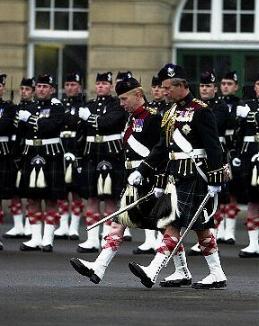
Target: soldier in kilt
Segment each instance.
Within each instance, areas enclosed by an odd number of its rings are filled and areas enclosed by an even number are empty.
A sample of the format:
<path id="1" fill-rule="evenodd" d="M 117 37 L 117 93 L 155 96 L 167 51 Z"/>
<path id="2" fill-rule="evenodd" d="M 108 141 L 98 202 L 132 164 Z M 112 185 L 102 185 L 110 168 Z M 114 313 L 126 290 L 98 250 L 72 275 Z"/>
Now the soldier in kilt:
<path id="1" fill-rule="evenodd" d="M 149 108 L 145 102 L 143 90 L 139 82 L 133 78 L 118 82 L 115 89 L 120 100 L 121 106 L 130 114 L 123 139 L 125 158 L 126 177 L 130 174 L 139 166 L 142 161 L 150 152 L 153 146 L 159 141 L 160 133 L 161 117 L 156 110 Z M 82 259 L 74 258 L 71 259 L 72 266 L 81 274 L 88 277 L 94 283 L 99 283 L 103 278 L 106 269 L 117 252 L 123 240 L 123 236 L 126 226 L 139 227 L 146 228 L 150 222 L 145 223 L 145 219 L 154 205 L 155 197 L 139 205 L 128 212 L 122 214 L 112 222 L 110 233 L 106 236 L 102 251 L 94 262 L 90 262 Z M 151 189 L 153 185 L 153 178 L 150 178 L 137 189 L 131 186 L 126 185 L 121 201 L 121 206 L 124 207 L 133 202 L 139 197 L 146 195 Z"/>
<path id="2" fill-rule="evenodd" d="M 65 96 L 62 101 L 65 111 L 64 124 L 60 135 L 65 152 L 64 158 L 65 166 L 65 180 L 67 187 L 67 198 L 64 200 L 59 200 L 60 225 L 58 229 L 54 230 L 55 238 L 64 239 L 70 238 L 71 240 L 75 240 L 79 239 L 79 231 L 80 219 L 83 209 L 83 202 L 78 194 L 78 189 L 79 185 L 77 175 L 78 160 L 77 149 L 77 132 L 80 120 L 78 114 L 79 108 L 85 106 L 85 100 L 82 94 L 82 77 L 77 73 L 71 73 L 66 76 L 64 86 Z M 70 192 L 72 195 L 71 208 L 68 198 Z M 69 224 L 69 216 L 71 212 L 71 220 Z"/>
<path id="3" fill-rule="evenodd" d="M 155 110 L 163 117 L 164 113 L 170 108 L 171 104 L 166 102 L 165 100 L 164 93 L 164 89 L 162 88 L 162 84 L 160 80 L 157 76 L 153 76 L 152 78 L 151 85 L 151 96 L 152 100 L 147 103 L 149 107 L 154 109 Z M 162 235 L 159 231 L 156 239 L 156 234 L 155 230 L 145 229 L 145 241 L 135 249 L 133 250 L 133 254 L 154 254 L 155 252 L 156 245 L 160 243 L 162 239 Z"/>
<path id="4" fill-rule="evenodd" d="M 2 201 L 13 197 L 15 190 L 15 166 L 12 158 L 11 151 L 11 138 L 13 134 L 14 129 L 13 124 L 15 116 L 16 111 L 16 107 L 12 102 L 3 100 L 3 97 L 5 89 L 6 77 L 8 76 L 5 74 L 0 74 L 0 154 L 1 158 L 0 163 L 0 175 L 1 179 L 0 190 L 0 225 L 3 221 L 4 214 L 2 206 Z M 0 250 L 2 250 L 4 245 L 0 241 Z"/>
<path id="5" fill-rule="evenodd" d="M 126 115 L 124 111 L 120 106 L 117 98 L 111 95 L 112 87 L 112 74 L 109 72 L 105 73 L 98 73 L 96 77 L 96 93 L 97 97 L 87 102 L 85 107 L 79 109 L 79 116 L 81 120 L 81 128 L 85 135 L 85 145 L 83 150 L 80 177 L 80 194 L 82 198 L 87 199 L 87 208 L 85 214 L 85 222 L 87 226 L 91 225 L 100 219 L 101 215 L 100 206 L 100 202 L 104 201 L 104 216 L 108 215 L 116 210 L 118 201 L 123 187 L 124 169 L 124 163 L 122 147 L 122 133 L 125 127 L 126 119 Z M 79 244 L 77 248 L 78 252 L 96 252 L 100 249 L 99 232 L 99 227 L 88 231 L 88 239 L 84 242 Z M 107 233 L 111 225 L 105 225 L 103 231 L 103 238 Z"/>
<path id="6" fill-rule="evenodd" d="M 64 110 L 63 106 L 59 100 L 52 97 L 55 91 L 53 77 L 49 75 L 39 75 L 36 82 L 35 93 L 36 100 L 25 110 L 18 111 L 18 130 L 24 137 L 24 145 L 22 151 L 22 159 L 20 172 L 21 176 L 19 184 L 19 192 L 22 197 L 28 198 L 28 216 L 30 221 L 32 234 L 31 240 L 25 242 L 20 246 L 20 250 L 24 251 L 41 250 L 44 252 L 51 252 L 53 249 L 53 242 L 55 225 L 59 222 L 59 217 L 57 203 L 57 199 L 64 199 L 66 195 L 64 177 L 64 163 L 63 158 L 64 152 L 60 137 L 60 132 L 63 125 L 64 115 Z M 43 239 L 42 236 L 42 222 L 44 223 Z M 45 209 L 42 205 L 45 200 Z"/>
<path id="7" fill-rule="evenodd" d="M 10 206 L 10 210 L 12 214 L 14 225 L 11 229 L 4 234 L 3 238 L 20 238 L 24 236 L 30 236 L 31 234 L 30 223 L 28 217 L 25 218 L 25 225 L 23 222 L 23 212 L 22 203 L 21 199 L 16 190 L 16 192 L 11 200 Z M 34 78 L 22 78 L 19 89 L 20 97 L 20 102 L 16 108 L 17 112 L 20 110 L 26 110 L 29 105 L 31 105 L 33 100 L 35 87 L 35 82 Z M 22 135 L 16 134 L 12 135 L 11 144 L 12 142 L 12 153 L 16 168 L 17 168 L 16 173 L 14 184 L 15 183 L 18 175 L 19 164 L 21 160 L 21 149 Z M 17 132 L 18 121 L 17 119 L 17 115 L 14 123 L 15 127 L 15 131 Z M 17 188 L 14 189 L 17 190 Z"/>
<path id="8" fill-rule="evenodd" d="M 217 239 L 218 243 L 235 244 L 235 233 L 236 219 L 239 212 L 238 202 L 242 196 L 241 191 L 240 169 L 237 167 L 232 165 L 232 179 L 229 183 L 229 195 L 224 205 L 221 205 L 217 220 L 218 228 Z M 228 160 L 232 163 L 233 158 L 236 156 L 236 143 L 237 131 L 239 127 L 239 119 L 236 114 L 236 109 L 238 105 L 242 104 L 241 100 L 236 94 L 239 88 L 237 75 L 235 71 L 229 71 L 222 77 L 220 84 L 220 88 L 222 95 L 221 99 L 227 104 L 231 117 L 228 128 L 226 129 L 225 136 L 228 153 Z"/>
<path id="9" fill-rule="evenodd" d="M 218 130 L 219 139 L 224 155 L 224 163 L 227 164 L 227 154 L 226 141 L 225 134 L 227 129 L 231 123 L 235 123 L 235 121 L 232 121 L 233 118 L 225 102 L 216 95 L 218 90 L 216 76 L 214 71 L 206 71 L 201 74 L 200 79 L 199 89 L 200 95 L 201 100 L 209 106 L 210 106 L 215 116 Z M 228 191 L 228 184 L 222 185 L 222 190 L 219 194 L 219 208 L 216 212 L 214 216 L 214 220 L 216 229 L 211 229 L 211 232 L 215 232 L 214 236 L 217 237 L 217 233 L 216 230 L 218 226 L 224 218 L 222 211 L 229 196 Z M 201 255 L 201 251 L 198 242 L 189 250 L 188 255 L 190 256 Z"/>
<path id="10" fill-rule="evenodd" d="M 237 106 L 237 116 L 242 119 L 238 138 L 240 141 L 238 144 L 237 156 L 234 160 L 233 164 L 239 166 L 242 174 L 242 179 L 244 183 L 242 190 L 246 192 L 244 195 L 248 200 L 248 205 L 246 221 L 246 227 L 248 232 L 249 244 L 246 248 L 241 249 L 239 255 L 240 258 L 248 258 L 259 257 L 259 247 L 258 243 L 259 229 L 259 180 L 258 176 L 259 166 L 259 73 L 256 77 L 254 82 L 255 98 L 246 101 L 244 106 Z"/>
<path id="11" fill-rule="evenodd" d="M 162 81 L 166 96 L 175 103 L 164 115 L 162 123 L 162 131 L 159 144 L 155 146 L 149 155 L 133 173 L 129 176 L 128 181 L 131 185 L 137 185 L 144 179 L 154 174 L 163 158 L 169 163 L 164 171 L 169 177 L 167 184 L 167 192 L 170 188 L 171 195 L 163 195 L 163 189 L 160 184 L 154 189 L 156 197 L 160 197 L 151 215 L 152 219 L 158 219 L 157 226 L 163 230 L 163 240 L 149 266 L 145 267 L 133 262 L 129 264 L 130 269 L 141 281 L 144 286 L 151 287 L 155 284 L 159 273 L 162 268 L 166 264 L 180 237 L 180 231 L 182 227 L 187 227 L 206 194 L 210 193 L 212 197 L 220 191 L 223 180 L 223 156 L 217 133 L 216 121 L 211 109 L 203 102 L 194 98 L 190 92 L 186 75 L 182 67 L 174 64 L 167 64 L 160 71 L 158 75 Z M 196 232 L 202 252 L 208 264 L 210 274 L 201 281 L 193 284 L 193 288 L 217 288 L 226 286 L 226 277 L 220 265 L 216 240 L 210 230 L 213 226 L 213 218 L 205 224 L 205 215 L 201 214 L 191 228 Z M 174 257 L 174 265 L 180 265 L 186 275 L 186 284 L 190 284 L 191 275 L 187 267 L 182 245 Z M 211 202 L 207 206 L 207 214 L 211 212 Z"/>

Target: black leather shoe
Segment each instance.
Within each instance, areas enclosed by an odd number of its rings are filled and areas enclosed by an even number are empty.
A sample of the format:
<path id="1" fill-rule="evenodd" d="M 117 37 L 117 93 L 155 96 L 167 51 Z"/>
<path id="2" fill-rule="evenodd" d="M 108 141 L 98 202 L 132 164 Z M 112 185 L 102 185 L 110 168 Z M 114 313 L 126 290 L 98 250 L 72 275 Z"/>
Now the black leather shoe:
<path id="1" fill-rule="evenodd" d="M 23 251 L 40 251 L 41 249 L 41 247 L 40 246 L 32 247 L 28 246 L 23 243 L 20 245 L 20 250 Z"/>
<path id="2" fill-rule="evenodd" d="M 190 249 L 187 253 L 188 256 L 201 256 L 202 254 L 202 252 L 200 251 L 198 251 Z"/>
<path id="3" fill-rule="evenodd" d="M 210 284 L 197 283 L 193 283 L 192 286 L 192 288 L 199 289 L 204 289 L 221 288 L 226 287 L 227 283 L 226 281 L 221 281 L 219 282 L 214 282 Z"/>
<path id="4" fill-rule="evenodd" d="M 79 236 L 75 234 L 74 235 L 70 235 L 69 238 L 71 240 L 79 240 Z"/>
<path id="5" fill-rule="evenodd" d="M 224 241 L 225 244 L 234 245 L 235 244 L 235 240 L 231 238 Z"/>
<path id="6" fill-rule="evenodd" d="M 192 283 L 192 279 L 180 279 L 176 280 L 167 280 L 169 281 L 164 280 L 160 282 L 160 286 L 163 287 L 179 287 L 183 285 L 191 285 Z"/>
<path id="7" fill-rule="evenodd" d="M 224 244 L 225 242 L 225 240 L 221 238 L 220 238 L 218 239 L 217 240 L 217 244 Z"/>
<path id="8" fill-rule="evenodd" d="M 144 286 L 151 289 L 154 284 L 151 280 L 141 268 L 137 263 L 133 262 L 131 263 L 129 263 L 129 268 L 133 274 L 139 278 L 140 278 L 141 282 Z"/>
<path id="9" fill-rule="evenodd" d="M 255 252 L 248 252 L 240 250 L 239 255 L 240 258 L 259 258 L 259 253 Z"/>
<path id="10" fill-rule="evenodd" d="M 20 239 L 25 238 L 24 234 L 8 235 L 10 234 L 3 234 L 3 238 L 14 239 Z"/>
<path id="11" fill-rule="evenodd" d="M 133 250 L 133 254 L 137 255 L 144 254 L 155 254 L 155 250 L 152 248 L 145 250 L 143 250 L 139 248 Z"/>
<path id="12" fill-rule="evenodd" d="M 123 236 L 123 240 L 129 242 L 133 241 L 132 240 L 132 236 Z"/>
<path id="13" fill-rule="evenodd" d="M 68 235 L 54 235 L 54 239 L 57 240 L 67 240 L 69 238 Z"/>
<path id="14" fill-rule="evenodd" d="M 42 252 L 53 252 L 53 246 L 51 245 L 47 245 L 42 247 Z"/>
<path id="15" fill-rule="evenodd" d="M 80 274 L 89 278 L 91 282 L 97 284 L 100 282 L 100 278 L 95 274 L 93 269 L 90 269 L 81 263 L 81 261 L 77 258 L 71 258 L 70 261 L 71 264 L 74 269 Z"/>
<path id="16" fill-rule="evenodd" d="M 80 253 L 94 253 L 99 252 L 99 249 L 94 247 L 90 248 L 85 248 L 78 246 L 77 248 L 77 252 Z"/>

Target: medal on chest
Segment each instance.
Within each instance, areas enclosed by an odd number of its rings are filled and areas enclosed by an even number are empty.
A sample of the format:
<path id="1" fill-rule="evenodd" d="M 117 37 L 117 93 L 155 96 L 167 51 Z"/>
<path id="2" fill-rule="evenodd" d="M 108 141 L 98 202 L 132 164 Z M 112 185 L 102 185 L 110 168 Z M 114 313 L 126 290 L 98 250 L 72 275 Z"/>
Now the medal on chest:
<path id="1" fill-rule="evenodd" d="M 42 118 L 49 118 L 50 114 L 50 109 L 43 109 L 39 111 L 41 112 L 40 113 L 39 117 Z"/>
<path id="2" fill-rule="evenodd" d="M 134 119 L 133 122 L 132 130 L 135 132 L 142 132 L 143 127 L 144 123 L 144 119 Z"/>

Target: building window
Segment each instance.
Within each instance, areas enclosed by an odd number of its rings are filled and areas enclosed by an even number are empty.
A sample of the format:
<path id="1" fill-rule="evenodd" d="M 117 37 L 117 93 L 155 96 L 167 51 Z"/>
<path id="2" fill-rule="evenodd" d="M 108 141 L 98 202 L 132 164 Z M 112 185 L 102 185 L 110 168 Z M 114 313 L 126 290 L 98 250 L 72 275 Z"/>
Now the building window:
<path id="1" fill-rule="evenodd" d="M 254 19 L 255 17 L 255 0 L 223 0 L 223 32 L 230 33 L 254 33 L 255 25 Z"/>
<path id="2" fill-rule="evenodd" d="M 86 31 L 88 28 L 88 1 L 80 0 L 35 0 L 35 9 L 34 22 L 35 30 L 66 31 Z"/>
<path id="3" fill-rule="evenodd" d="M 211 18 L 211 0 L 188 0 L 185 5 L 183 9 L 181 18 L 180 27 L 180 31 L 183 32 L 210 32 Z"/>
<path id="4" fill-rule="evenodd" d="M 29 33 L 28 56 L 28 67 L 27 72 L 28 76 L 34 76 L 45 73 L 52 74 L 56 81 L 58 90 L 58 95 L 61 96 L 62 92 L 63 84 L 66 74 L 73 72 L 79 72 L 83 77 L 84 88 L 86 87 L 87 51 L 87 44 L 89 35 L 88 26 L 89 0 L 31 0 L 29 3 Z"/>

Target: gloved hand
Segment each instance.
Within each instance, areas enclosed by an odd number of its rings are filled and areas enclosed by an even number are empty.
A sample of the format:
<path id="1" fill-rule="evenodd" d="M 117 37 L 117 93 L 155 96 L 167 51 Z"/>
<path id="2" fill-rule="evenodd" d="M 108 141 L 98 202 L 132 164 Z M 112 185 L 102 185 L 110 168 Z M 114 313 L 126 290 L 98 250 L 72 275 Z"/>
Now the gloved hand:
<path id="1" fill-rule="evenodd" d="M 240 167 L 241 165 L 241 160 L 238 158 L 234 158 L 232 161 L 233 166 L 236 167 Z"/>
<path id="2" fill-rule="evenodd" d="M 128 183 L 133 186 L 137 186 L 140 185 L 140 184 L 143 179 L 143 177 L 139 171 L 136 170 L 130 174 L 128 178 Z"/>
<path id="3" fill-rule="evenodd" d="M 155 187 L 154 190 L 154 195 L 156 198 L 160 198 L 164 193 L 166 191 L 162 188 Z"/>
<path id="4" fill-rule="evenodd" d="M 31 114 L 29 111 L 25 110 L 20 110 L 18 114 L 18 119 L 21 121 L 27 122 L 29 118 L 31 115 Z"/>
<path id="5" fill-rule="evenodd" d="M 250 112 L 250 108 L 247 104 L 244 106 L 237 106 L 236 113 L 237 117 L 246 118 L 248 114 L 249 110 Z"/>
<path id="6" fill-rule="evenodd" d="M 91 113 L 88 107 L 80 107 L 78 112 L 79 116 L 82 120 L 87 121 L 91 114 Z"/>
<path id="7" fill-rule="evenodd" d="M 212 186 L 208 185 L 208 192 L 209 192 L 211 197 L 214 197 L 215 194 L 220 192 L 221 190 L 221 186 Z"/>

